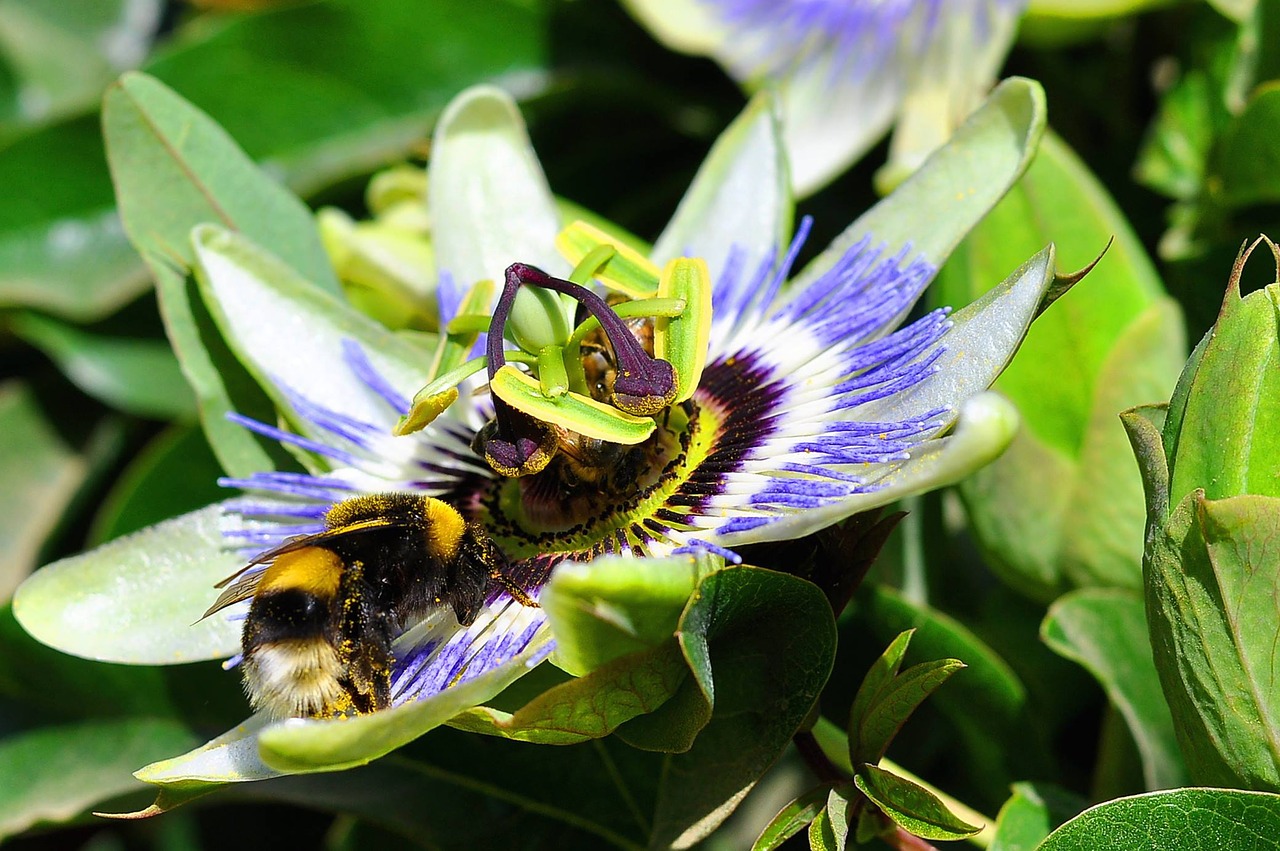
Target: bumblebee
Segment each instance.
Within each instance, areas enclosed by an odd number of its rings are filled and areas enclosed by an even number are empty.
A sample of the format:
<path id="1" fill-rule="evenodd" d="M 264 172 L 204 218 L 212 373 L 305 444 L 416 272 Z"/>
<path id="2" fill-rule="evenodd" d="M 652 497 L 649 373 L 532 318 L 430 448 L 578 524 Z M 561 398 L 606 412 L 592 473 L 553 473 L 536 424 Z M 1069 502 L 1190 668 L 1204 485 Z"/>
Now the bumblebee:
<path id="1" fill-rule="evenodd" d="M 323 532 L 292 538 L 261 555 L 215 587 L 225 589 L 203 617 L 245 600 L 252 600 L 242 631 L 242 678 L 252 706 L 276 717 L 329 717 L 372 712 L 390 706 L 392 641 L 408 626 L 441 606 L 450 607 L 461 626 L 473 623 L 493 583 L 500 586 L 522 605 L 538 606 L 507 574 L 508 560 L 477 523 L 467 523 L 457 510 L 439 499 L 408 493 L 363 495 L 334 504 L 325 515 Z"/>

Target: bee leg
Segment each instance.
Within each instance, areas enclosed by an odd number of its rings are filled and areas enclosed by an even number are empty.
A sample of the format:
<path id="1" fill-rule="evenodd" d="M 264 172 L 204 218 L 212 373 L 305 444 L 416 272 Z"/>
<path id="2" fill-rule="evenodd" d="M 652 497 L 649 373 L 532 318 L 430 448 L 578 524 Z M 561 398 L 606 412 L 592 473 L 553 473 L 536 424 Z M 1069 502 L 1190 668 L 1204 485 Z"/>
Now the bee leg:
<path id="1" fill-rule="evenodd" d="M 340 610 L 338 651 L 344 670 L 344 685 L 351 699 L 352 709 L 359 715 L 386 708 L 390 705 L 390 680 L 392 660 L 390 649 L 391 639 L 388 625 L 371 611 L 363 578 L 364 568 L 361 562 L 356 561 L 349 564 L 342 577 L 339 594 Z"/>
<path id="2" fill-rule="evenodd" d="M 540 608 L 540 604 L 506 574 L 500 566 L 495 565 L 491 568 L 490 575 L 491 580 L 500 586 L 506 593 L 523 606 L 533 608 Z"/>

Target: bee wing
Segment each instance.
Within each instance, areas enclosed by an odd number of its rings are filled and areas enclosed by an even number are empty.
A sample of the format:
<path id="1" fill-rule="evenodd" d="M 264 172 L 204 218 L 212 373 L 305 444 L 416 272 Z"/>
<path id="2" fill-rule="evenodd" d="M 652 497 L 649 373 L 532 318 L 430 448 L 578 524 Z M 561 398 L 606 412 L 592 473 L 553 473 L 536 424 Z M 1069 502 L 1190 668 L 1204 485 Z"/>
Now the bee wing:
<path id="1" fill-rule="evenodd" d="M 257 555 L 242 568 L 219 582 L 213 587 L 224 590 L 209 609 L 202 615 L 201 620 L 225 608 L 253 597 L 263 573 L 258 571 L 246 575 L 247 571 L 258 565 L 267 564 L 284 554 L 320 543 L 342 538 L 363 532 L 397 525 L 397 521 L 391 518 L 374 517 L 312 534 L 292 537 L 273 548 Z"/>
<path id="2" fill-rule="evenodd" d="M 251 598 L 254 594 L 262 574 L 262 570 L 245 576 L 250 564 L 217 586 L 222 587 L 232 580 L 237 580 L 224 590 L 209 609 L 201 616 L 202 620 L 219 611 L 234 604 Z"/>

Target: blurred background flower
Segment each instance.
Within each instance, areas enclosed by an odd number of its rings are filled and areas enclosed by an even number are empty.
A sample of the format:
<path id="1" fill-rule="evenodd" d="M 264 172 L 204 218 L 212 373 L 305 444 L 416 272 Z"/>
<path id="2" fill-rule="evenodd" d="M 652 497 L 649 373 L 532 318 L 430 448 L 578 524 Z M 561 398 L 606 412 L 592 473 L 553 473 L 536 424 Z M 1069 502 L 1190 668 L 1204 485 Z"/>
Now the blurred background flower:
<path id="1" fill-rule="evenodd" d="M 915 169 L 934 148 L 944 141 L 985 96 L 1010 47 L 1025 0 L 636 0 L 625 0 L 632 11 L 664 44 L 679 51 L 710 56 L 747 87 L 777 86 L 783 109 L 784 136 L 797 192 L 805 195 L 821 187 L 860 157 L 896 123 L 888 164 L 880 173 L 881 187 L 889 188 Z"/>

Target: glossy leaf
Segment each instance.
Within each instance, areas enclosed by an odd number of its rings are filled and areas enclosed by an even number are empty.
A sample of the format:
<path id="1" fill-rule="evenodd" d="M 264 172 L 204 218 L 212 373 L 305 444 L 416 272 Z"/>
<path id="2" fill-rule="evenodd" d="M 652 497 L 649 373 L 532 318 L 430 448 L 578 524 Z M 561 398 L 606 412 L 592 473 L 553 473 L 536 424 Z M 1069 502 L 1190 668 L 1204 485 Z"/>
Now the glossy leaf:
<path id="1" fill-rule="evenodd" d="M 1194 788 L 1152 793 L 1110 801 L 1090 808 L 1052 833 L 1037 851 L 1094 851 L 1101 847 L 1122 851 L 1157 848 L 1177 849 L 1181 851 L 1219 851 L 1223 849 L 1255 849 L 1261 851 L 1280 848 L 1280 795 L 1224 789 Z"/>
<path id="2" fill-rule="evenodd" d="M 824 811 L 828 797 L 828 789 L 824 786 L 819 786 L 788 803 L 765 827 L 753 845 L 751 851 L 776 851 L 786 840 L 802 831 Z"/>
<path id="3" fill-rule="evenodd" d="M 851 705 L 846 731 L 854 731 L 854 735 L 849 736 L 849 758 L 851 763 L 878 761 L 879 753 L 872 760 L 869 754 L 864 755 L 858 735 L 869 712 L 875 707 L 884 691 L 896 678 L 914 630 L 907 630 L 895 637 L 863 678 Z"/>
<path id="4" fill-rule="evenodd" d="M 907 832 L 924 839 L 953 841 L 974 835 L 980 831 L 980 827 L 970 825 L 951 814 L 940 800 L 929 791 L 918 785 L 874 765 L 862 765 L 855 771 L 854 780 L 857 787 L 886 815 Z"/>
<path id="5" fill-rule="evenodd" d="M 824 806 L 809 824 L 807 833 L 810 851 L 841 851 L 841 847 L 837 840 L 832 826 L 830 814 Z"/>
<path id="6" fill-rule="evenodd" d="M 914 665 L 901 673 L 882 689 L 877 701 L 868 712 L 860 728 L 855 750 L 852 754 L 853 762 L 878 762 L 895 735 L 918 706 L 957 671 L 965 667 L 958 659 L 946 659 Z"/>
<path id="7" fill-rule="evenodd" d="M 1010 798 L 1005 803 L 998 814 L 995 832 L 988 851 L 1035 851 L 1046 837 L 1059 825 L 1077 814 L 1086 806 L 1086 802 L 1077 795 L 1047 784 L 1035 783 L 1016 783 Z"/>
<path id="8" fill-rule="evenodd" d="M 507 712 L 484 706 L 467 710 L 448 722 L 454 728 L 536 743 L 564 745 L 601 738 L 610 734 L 620 725 L 638 716 L 650 713 L 667 702 L 688 677 L 688 668 L 674 640 L 670 639 L 665 643 L 649 650 L 635 652 L 607 662 L 589 673 L 547 690 L 514 712 Z"/>
<path id="9" fill-rule="evenodd" d="M 178 722 L 145 719 L 123 719 L 106 721 L 88 721 L 61 727 L 49 727 L 0 739 L 0 775 L 21 780 L 4 784 L 0 792 L 0 841 L 35 826 L 64 823 L 105 802 L 122 795 L 143 790 L 145 786 L 130 775 L 137 765 L 171 751 L 189 746 L 195 738 Z"/>
<path id="10" fill-rule="evenodd" d="M 688 845 L 706 836 L 734 809 L 753 784 L 777 759 L 805 718 L 828 677 L 834 657 L 835 633 L 830 607 L 820 589 L 798 578 L 757 568 L 730 567 L 707 576 L 681 618 L 678 635 L 684 655 L 713 713 L 687 752 L 672 755 L 658 792 L 651 845 Z"/>
<path id="11" fill-rule="evenodd" d="M 7 600 L 17 586 L 36 565 L 39 552 L 47 537 L 62 519 L 63 514 L 88 472 L 88 464 L 57 433 L 28 387 L 12 380 L 0 386 L 0 432 L 6 436 L 0 444 L 0 476 L 6 484 L 0 494 L 0 600 Z"/>
<path id="12" fill-rule="evenodd" d="M 703 577 L 719 566 L 716 559 L 678 556 L 662 559 L 601 558 L 590 562 L 567 561 L 557 567 L 539 598 L 557 642 L 552 661 L 569 673 L 579 677 L 625 655 L 656 648 L 674 636 L 683 610 Z"/>
<path id="13" fill-rule="evenodd" d="M 198 619 L 216 596 L 213 585 L 242 566 L 241 556 L 224 548 L 220 526 L 221 506 L 213 505 L 108 543 L 92 551 L 62 560 L 39 570 L 16 592 L 13 611 L 24 628 L 44 644 L 84 658 L 133 664 L 169 664 L 231 656 L 239 648 L 239 625 L 222 618 Z"/>
<path id="14" fill-rule="evenodd" d="M 1060 597 L 1050 609 L 1041 629 L 1042 639 L 1056 652 L 1085 666 L 1102 685 L 1113 705 L 1122 714 L 1142 757 L 1144 779 L 1148 789 L 1165 789 L 1185 785 L 1187 777 L 1174 730 L 1174 726 L 1152 658 L 1142 599 L 1137 594 L 1119 589 L 1085 589 Z"/>
<path id="15" fill-rule="evenodd" d="M 1031 719 L 1027 688 L 1005 660 L 966 626 L 940 611 L 909 601 L 898 592 L 880 584 L 864 584 L 855 598 L 855 620 L 865 624 L 878 641 L 887 642 L 904 630 L 915 626 L 911 651 L 919 658 L 954 658 L 963 660 L 968 669 L 932 697 L 929 704 L 946 717 L 960 735 L 952 748 L 962 748 L 970 770 L 998 790 L 1019 777 L 1038 776 L 1047 770 L 1047 752 Z M 1006 743 L 997 751 L 992 751 L 990 744 L 994 739 Z"/>

